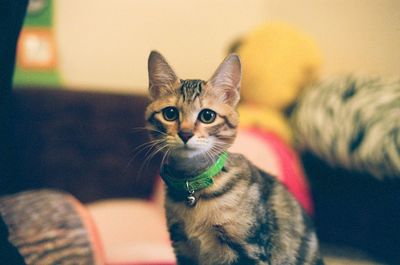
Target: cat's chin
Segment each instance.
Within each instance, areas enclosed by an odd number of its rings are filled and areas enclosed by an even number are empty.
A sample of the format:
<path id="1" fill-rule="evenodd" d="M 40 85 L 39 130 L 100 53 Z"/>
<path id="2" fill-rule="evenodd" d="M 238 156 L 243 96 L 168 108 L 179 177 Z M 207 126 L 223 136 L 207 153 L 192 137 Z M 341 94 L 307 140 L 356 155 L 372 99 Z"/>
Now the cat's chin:
<path id="1" fill-rule="evenodd" d="M 207 150 L 203 150 L 200 148 L 198 148 L 186 146 L 182 146 L 182 147 L 175 149 L 171 154 L 171 155 L 176 157 L 177 158 L 193 158 L 201 155 L 205 155 L 206 151 Z"/>

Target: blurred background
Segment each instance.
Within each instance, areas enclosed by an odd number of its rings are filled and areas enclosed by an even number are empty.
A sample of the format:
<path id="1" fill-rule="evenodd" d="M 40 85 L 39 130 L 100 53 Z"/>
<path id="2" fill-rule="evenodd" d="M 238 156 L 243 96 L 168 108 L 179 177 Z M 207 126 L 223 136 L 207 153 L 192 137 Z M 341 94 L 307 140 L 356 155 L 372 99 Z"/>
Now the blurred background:
<path id="1" fill-rule="evenodd" d="M 78 88 L 92 90 L 106 90 L 112 92 L 145 93 L 147 86 L 147 57 L 152 48 L 161 51 L 175 68 L 179 75 L 186 78 L 197 77 L 205 79 L 209 77 L 222 58 L 226 55 L 228 48 L 235 40 L 246 34 L 255 27 L 264 22 L 278 21 L 287 22 L 307 34 L 316 41 L 322 52 L 323 63 L 321 69 L 323 75 L 353 72 L 371 75 L 381 75 L 388 76 L 398 74 L 400 67 L 400 54 L 398 50 L 400 46 L 400 2 L 396 0 L 350 0 L 337 0 L 333 1 L 315 0 L 296 1 L 292 0 L 250 0 L 245 2 L 238 0 L 196 1 L 174 0 L 170 1 L 154 0 L 143 1 L 121 0 L 116 1 L 98 0 L 55 0 L 53 10 L 53 30 L 58 59 L 58 67 L 63 85 L 70 88 Z"/>

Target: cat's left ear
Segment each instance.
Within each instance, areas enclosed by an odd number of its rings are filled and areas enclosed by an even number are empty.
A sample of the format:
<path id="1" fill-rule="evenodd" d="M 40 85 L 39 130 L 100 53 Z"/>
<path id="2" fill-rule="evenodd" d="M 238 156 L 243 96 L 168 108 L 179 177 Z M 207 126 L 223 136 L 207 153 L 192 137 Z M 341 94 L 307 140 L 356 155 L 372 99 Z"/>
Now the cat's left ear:
<path id="1" fill-rule="evenodd" d="M 149 88 L 150 98 L 155 99 L 160 97 L 166 94 L 170 94 L 173 89 L 174 85 L 176 85 L 179 80 L 177 76 L 172 68 L 165 59 L 160 53 L 156 51 L 152 51 L 149 56 L 148 61 Z"/>
<path id="2" fill-rule="evenodd" d="M 210 83 L 214 91 L 220 92 L 222 97 L 225 102 L 235 107 L 239 101 L 240 97 L 240 93 L 239 92 L 240 88 L 241 76 L 241 64 L 239 56 L 235 54 L 229 54 L 219 66 L 213 75 L 207 83 Z"/>

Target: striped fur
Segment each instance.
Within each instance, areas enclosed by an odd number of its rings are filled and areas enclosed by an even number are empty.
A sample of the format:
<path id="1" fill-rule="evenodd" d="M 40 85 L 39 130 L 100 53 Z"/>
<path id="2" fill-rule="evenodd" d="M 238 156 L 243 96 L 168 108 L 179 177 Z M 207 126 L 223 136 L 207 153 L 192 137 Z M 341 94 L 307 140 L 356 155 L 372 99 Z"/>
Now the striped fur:
<path id="1" fill-rule="evenodd" d="M 182 265 L 237 264 L 269 264 L 278 265 L 323 264 L 319 254 L 317 238 L 309 217 L 288 191 L 273 177 L 257 168 L 243 156 L 238 154 L 230 154 L 223 170 L 215 177 L 213 186 L 194 192 L 198 203 L 192 208 L 185 204 L 186 193 L 181 193 L 167 188 L 167 194 L 165 203 L 168 227 L 178 263 Z M 237 104 L 240 78 L 240 63 L 238 59 L 231 56 L 224 61 L 210 80 L 206 81 L 192 80 L 184 80 L 177 82 L 169 80 L 164 87 L 156 87 L 157 91 L 150 91 L 151 95 L 158 94 L 163 96 L 153 98 L 146 112 L 147 126 L 151 133 L 155 149 L 164 153 L 163 161 L 173 172 L 175 177 L 190 178 L 202 172 L 212 164 L 221 152 L 227 150 L 234 141 L 238 124 Z M 201 123 L 198 116 L 204 108 L 217 112 L 217 118 L 210 124 Z M 176 107 L 179 112 L 179 118 L 173 121 L 167 121 L 161 112 L 168 106 Z M 189 131 L 194 135 L 185 143 L 180 140 L 178 135 L 182 130 Z M 158 57 L 164 67 L 168 65 L 163 57 L 151 54 Z M 165 71 L 172 73 L 169 65 Z M 161 84 L 161 80 L 154 80 L 156 84 Z M 155 76 L 166 76 L 157 72 Z M 152 66 L 149 68 L 161 68 Z"/>
<path id="2" fill-rule="evenodd" d="M 321 264 L 316 236 L 309 218 L 295 200 L 281 184 L 277 182 L 275 178 L 259 170 L 242 156 L 237 154 L 230 154 L 230 158 L 223 173 L 219 174 L 214 185 L 197 193 L 199 201 L 195 208 L 187 208 L 183 202 L 183 198 L 176 195 L 171 190 L 167 191 L 166 209 L 169 229 L 179 264 Z"/>

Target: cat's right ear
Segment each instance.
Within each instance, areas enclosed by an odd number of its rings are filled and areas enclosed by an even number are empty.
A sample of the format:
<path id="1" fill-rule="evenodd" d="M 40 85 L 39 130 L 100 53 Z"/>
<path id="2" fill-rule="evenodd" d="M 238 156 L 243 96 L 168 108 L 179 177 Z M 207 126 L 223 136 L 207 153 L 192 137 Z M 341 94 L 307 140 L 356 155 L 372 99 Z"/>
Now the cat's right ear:
<path id="1" fill-rule="evenodd" d="M 177 76 L 165 59 L 160 53 L 156 51 L 152 51 L 149 56 L 148 61 L 149 88 L 150 98 L 153 99 L 157 98 L 172 91 L 174 86 L 179 80 Z"/>
<path id="2" fill-rule="evenodd" d="M 229 54 L 225 59 L 219 66 L 211 78 L 208 82 L 214 87 L 216 93 L 218 93 L 220 98 L 225 102 L 233 106 L 236 106 L 240 98 L 240 92 L 239 94 L 241 79 L 241 65 L 240 58 L 235 54 Z"/>

